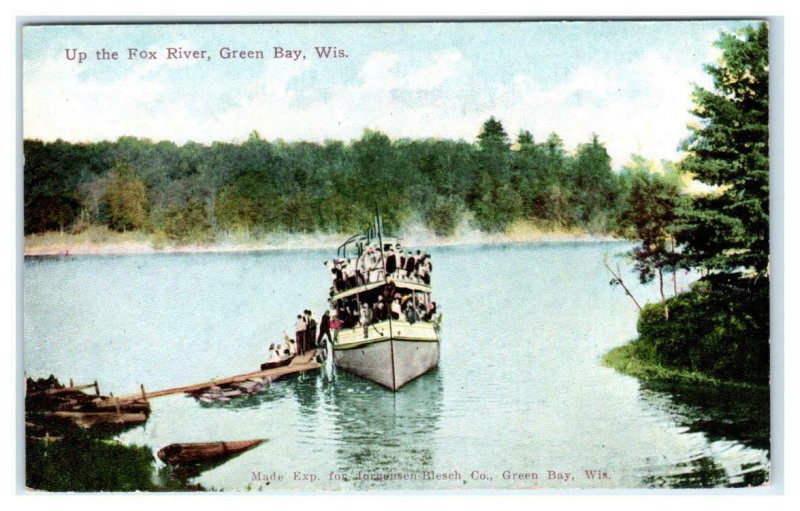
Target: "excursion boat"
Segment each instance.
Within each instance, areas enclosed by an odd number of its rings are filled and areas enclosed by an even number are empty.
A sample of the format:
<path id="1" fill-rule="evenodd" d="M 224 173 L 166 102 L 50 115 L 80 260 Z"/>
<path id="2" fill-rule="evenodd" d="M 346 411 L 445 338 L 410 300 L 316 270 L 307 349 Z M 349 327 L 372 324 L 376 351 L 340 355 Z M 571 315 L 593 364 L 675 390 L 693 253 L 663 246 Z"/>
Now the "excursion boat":
<path id="1" fill-rule="evenodd" d="M 331 309 L 335 311 L 331 324 L 334 335 L 332 346 L 334 364 L 339 368 L 379 384 L 394 391 L 437 366 L 440 358 L 439 325 L 441 318 L 431 297 L 430 270 L 430 256 L 419 251 L 409 251 L 406 256 L 397 239 L 383 237 L 381 216 L 376 214 L 373 226 L 364 234 L 352 236 L 339 247 L 333 263 L 326 263 L 334 275 L 334 286 L 331 291 Z"/>

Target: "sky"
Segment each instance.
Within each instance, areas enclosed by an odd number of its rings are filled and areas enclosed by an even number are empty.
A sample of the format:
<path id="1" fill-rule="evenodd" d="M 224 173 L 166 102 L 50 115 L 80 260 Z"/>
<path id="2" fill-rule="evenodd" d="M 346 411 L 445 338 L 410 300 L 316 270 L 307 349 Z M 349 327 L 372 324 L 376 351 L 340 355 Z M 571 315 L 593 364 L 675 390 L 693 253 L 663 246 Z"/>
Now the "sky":
<path id="1" fill-rule="evenodd" d="M 491 116 L 500 120 L 512 139 L 522 129 L 529 130 L 540 143 L 553 131 L 563 139 L 568 152 L 597 134 L 618 169 L 636 153 L 653 160 L 680 159 L 679 145 L 689 132 L 692 85 L 712 86 L 702 65 L 715 62 L 720 52 L 712 45 L 722 31 L 732 32 L 748 24 L 742 20 L 611 22 L 336 23 L 260 24 L 31 26 L 23 31 L 23 129 L 25 138 L 87 142 L 131 136 L 182 143 L 240 142 L 255 130 L 263 139 L 293 141 L 354 140 L 368 128 L 382 131 L 392 138 L 436 138 L 474 141 L 483 122 Z M 222 59 L 220 49 L 263 51 L 263 59 Z M 200 59 L 167 59 L 167 48 L 207 52 Z M 329 47 L 343 51 L 346 57 L 318 58 L 314 47 Z M 275 58 L 275 48 L 302 52 L 298 58 Z M 97 60 L 97 50 L 118 51 L 118 60 Z M 136 54 L 154 52 L 157 59 L 129 58 L 129 48 Z"/>

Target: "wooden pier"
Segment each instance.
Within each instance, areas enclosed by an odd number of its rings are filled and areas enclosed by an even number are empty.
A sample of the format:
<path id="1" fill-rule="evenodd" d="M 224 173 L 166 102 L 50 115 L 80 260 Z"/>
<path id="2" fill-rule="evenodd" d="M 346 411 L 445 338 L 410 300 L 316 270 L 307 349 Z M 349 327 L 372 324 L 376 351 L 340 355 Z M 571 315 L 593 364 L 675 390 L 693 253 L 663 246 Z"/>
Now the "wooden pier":
<path id="1" fill-rule="evenodd" d="M 296 356 L 289 365 L 271 369 L 263 370 L 212 380 L 206 382 L 160 390 L 150 392 L 146 392 L 143 385 L 140 393 L 117 397 L 113 398 L 116 403 L 122 403 L 139 400 L 147 400 L 158 397 L 175 394 L 197 392 L 211 387 L 243 382 L 255 378 L 267 378 L 272 382 L 286 375 L 317 369 L 321 366 L 315 359 L 316 351 L 311 350 L 305 353 Z"/>

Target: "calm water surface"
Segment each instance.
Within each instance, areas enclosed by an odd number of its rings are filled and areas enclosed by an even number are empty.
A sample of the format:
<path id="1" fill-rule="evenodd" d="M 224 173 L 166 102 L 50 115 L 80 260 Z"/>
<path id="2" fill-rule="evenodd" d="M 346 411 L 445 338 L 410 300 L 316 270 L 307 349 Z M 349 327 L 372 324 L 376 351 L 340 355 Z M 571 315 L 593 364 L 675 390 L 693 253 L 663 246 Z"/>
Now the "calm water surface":
<path id="1" fill-rule="evenodd" d="M 601 366 L 602 354 L 634 337 L 637 311 L 621 290 L 609 287 L 602 256 L 624 251 L 628 246 L 614 242 L 434 248 L 434 297 L 444 314 L 440 367 L 394 393 L 333 368 L 280 380 L 262 395 L 221 405 L 205 405 L 182 395 L 154 399 L 147 424 L 121 434 L 119 439 L 157 449 L 174 442 L 269 438 L 266 443 L 192 479 L 206 487 L 227 490 L 415 489 L 715 487 L 763 484 L 770 477 L 768 393 L 644 383 Z M 132 394 L 142 382 L 149 391 L 255 370 L 265 358 L 267 344 L 281 339 L 302 309 L 324 310 L 329 284 L 324 262 L 330 251 L 287 251 L 263 253 L 80 257 L 25 261 L 25 365 L 28 376 L 55 376 L 80 382 L 99 381 L 102 393 Z M 640 300 L 657 300 L 655 286 L 638 286 L 632 273 L 629 282 Z M 283 481 L 254 481 L 253 473 L 283 475 Z M 505 472 L 535 474 L 537 479 L 504 479 Z M 588 479 L 586 470 L 606 472 L 607 479 Z M 427 471 L 456 479 L 422 479 Z M 317 481 L 294 480 L 295 471 Z M 680 284 L 685 287 L 689 276 L 681 275 Z"/>

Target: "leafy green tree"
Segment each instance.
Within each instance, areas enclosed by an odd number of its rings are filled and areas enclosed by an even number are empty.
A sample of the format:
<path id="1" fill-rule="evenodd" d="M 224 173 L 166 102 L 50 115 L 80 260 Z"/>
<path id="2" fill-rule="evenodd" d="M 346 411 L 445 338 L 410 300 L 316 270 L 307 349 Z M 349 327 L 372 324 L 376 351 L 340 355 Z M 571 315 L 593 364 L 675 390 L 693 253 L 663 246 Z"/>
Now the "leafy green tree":
<path id="1" fill-rule="evenodd" d="M 431 206 L 427 211 L 425 216 L 426 224 L 437 236 L 446 236 L 454 234 L 462 214 L 463 205 L 461 204 L 460 200 L 447 197 L 437 196 Z"/>
<path id="2" fill-rule="evenodd" d="M 59 140 L 49 143 L 38 140 L 25 140 L 23 146 L 25 166 L 24 179 L 24 226 L 26 234 L 51 230 L 66 230 L 73 224 L 81 210 L 80 194 L 76 191 L 82 177 L 95 171 L 96 155 L 92 145 L 72 144 Z M 108 165 L 101 170 L 106 173 Z"/>
<path id="3" fill-rule="evenodd" d="M 215 205 L 217 221 L 223 229 L 232 230 L 242 230 L 249 232 L 256 230 L 270 231 L 280 228 L 281 202 L 281 195 L 272 188 L 264 172 L 258 171 L 252 171 L 240 175 L 229 183 L 225 185 L 216 198 Z"/>
<path id="4" fill-rule="evenodd" d="M 676 181 L 663 178 L 657 174 L 645 170 L 631 174 L 632 184 L 627 199 L 627 208 L 622 217 L 622 223 L 631 227 L 639 244 L 630 252 L 634 259 L 634 266 L 642 283 L 649 283 L 657 277 L 665 321 L 669 319 L 669 308 L 664 288 L 664 273 L 674 274 L 680 261 L 680 255 L 676 250 L 675 241 L 683 211 L 684 197 L 680 188 Z M 675 287 L 672 293 L 677 294 Z"/>
<path id="5" fill-rule="evenodd" d="M 682 168 L 699 181 L 717 188 L 713 191 L 695 199 L 680 239 L 686 246 L 685 254 L 692 265 L 726 272 L 753 271 L 758 275 L 767 275 L 769 259 L 769 56 L 767 23 L 762 23 L 733 34 L 723 33 L 716 45 L 723 53 L 717 65 L 707 65 L 706 70 L 713 78 L 714 90 L 696 87 L 694 91 L 694 114 L 700 122 L 690 127 L 691 134 L 682 147 L 690 154 L 682 163 Z"/>
<path id="6" fill-rule="evenodd" d="M 111 228 L 120 231 L 139 229 L 147 227 L 149 223 L 149 203 L 147 195 L 147 188 L 144 182 L 137 177 L 126 161 L 119 161 L 111 171 L 111 178 L 106 192 L 105 199 L 109 209 L 109 223 Z"/>
<path id="7" fill-rule="evenodd" d="M 211 240 L 211 226 L 206 214 L 204 205 L 200 202 L 194 200 L 190 200 L 182 206 L 172 205 L 165 214 L 163 229 L 167 237 L 172 240 L 182 242 L 207 242 Z"/>
<path id="8" fill-rule="evenodd" d="M 514 189 L 510 180 L 511 156 L 509 140 L 501 122 L 492 117 L 483 124 L 477 137 L 479 149 L 475 154 L 476 172 L 467 198 L 479 227 L 487 231 L 502 231 L 512 221 L 519 216 L 522 210 L 522 202 L 518 190 Z"/>
<path id="9" fill-rule="evenodd" d="M 362 138 L 352 144 L 352 150 L 358 176 L 358 180 L 354 183 L 354 189 L 349 191 L 363 212 L 374 212 L 375 202 L 379 205 L 384 226 L 388 233 L 396 233 L 409 215 L 409 197 L 407 193 L 411 178 L 409 173 L 413 170 L 398 157 L 398 153 L 388 136 L 378 131 L 365 130 Z M 363 224 L 363 229 L 370 224 L 368 222 Z"/>

